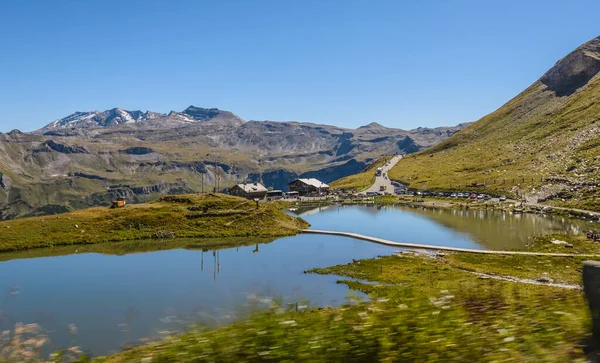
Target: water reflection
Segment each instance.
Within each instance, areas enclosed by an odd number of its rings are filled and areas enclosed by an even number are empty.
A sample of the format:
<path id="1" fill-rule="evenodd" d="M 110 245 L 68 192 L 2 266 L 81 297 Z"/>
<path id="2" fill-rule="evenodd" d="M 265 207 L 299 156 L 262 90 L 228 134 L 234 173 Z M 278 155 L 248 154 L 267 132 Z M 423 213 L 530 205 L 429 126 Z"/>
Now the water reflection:
<path id="1" fill-rule="evenodd" d="M 96 354 L 104 354 L 147 337 L 154 337 L 183 329 L 190 322 L 199 322 L 216 328 L 246 315 L 254 309 L 263 308 L 275 301 L 301 307 L 340 305 L 349 292 L 345 286 L 336 284 L 336 277 L 304 274 L 305 270 L 345 263 L 354 259 L 369 258 L 393 253 L 396 249 L 367 242 L 332 236 L 300 235 L 274 241 L 267 239 L 141 241 L 95 245 L 70 246 L 0 255 L 5 262 L 0 263 L 0 292 L 0 331 L 14 327 L 17 322 L 36 323 L 46 330 L 51 342 L 47 350 L 71 346 L 74 342 Z M 500 249 L 519 246 L 535 235 L 554 232 L 582 233 L 588 223 L 582 221 L 525 214 L 521 215 L 490 211 L 442 210 L 426 210 L 371 205 L 367 206 L 332 206 L 297 212 L 312 224 L 312 228 L 355 232 L 400 241 L 467 247 Z M 71 323 L 78 330 L 75 336 L 68 327 Z"/>
<path id="2" fill-rule="evenodd" d="M 574 219 L 533 214 L 514 214 L 510 212 L 487 210 L 452 210 L 417 208 L 372 204 L 368 205 L 337 206 L 329 208 L 318 207 L 311 210 L 299 209 L 295 212 L 310 223 L 312 229 L 319 229 L 359 233 L 395 241 L 471 248 L 504 249 L 523 248 L 533 237 L 554 233 L 581 234 L 589 229 L 590 222 Z"/>
<path id="3" fill-rule="evenodd" d="M 334 306 L 343 303 L 348 292 L 346 287 L 335 283 L 337 277 L 303 274 L 305 270 L 348 262 L 355 258 L 367 258 L 395 252 L 393 248 L 335 237 L 301 235 L 266 243 L 250 243 L 223 249 L 181 249 L 129 254 L 121 256 L 92 253 L 26 259 L 22 258 L 0 263 L 0 291 L 5 291 L 4 298 L 0 298 L 0 330 L 10 329 L 18 322 L 37 323 L 49 333 L 51 343 L 48 350 L 71 345 L 73 337 L 68 328 L 71 323 L 77 327 L 77 345 L 88 349 L 94 354 L 104 354 L 135 342 L 144 337 L 155 337 L 173 331 L 181 331 L 189 322 L 199 322 L 216 328 L 246 315 L 254 309 L 265 309 L 272 301 L 280 301 L 284 304 L 298 302 L 298 306 Z M 200 244 L 205 241 L 186 241 L 187 244 Z M 17 295 L 10 291 L 21 291 Z"/>

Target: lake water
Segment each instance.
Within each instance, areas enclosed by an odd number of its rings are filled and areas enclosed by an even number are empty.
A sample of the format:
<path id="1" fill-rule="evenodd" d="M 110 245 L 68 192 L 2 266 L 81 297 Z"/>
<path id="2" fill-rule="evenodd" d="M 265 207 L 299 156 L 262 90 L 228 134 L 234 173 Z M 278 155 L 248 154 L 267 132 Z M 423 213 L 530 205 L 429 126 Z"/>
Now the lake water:
<path id="1" fill-rule="evenodd" d="M 586 221 L 566 218 L 532 214 L 517 214 L 488 210 L 437 210 L 373 204 L 372 205 L 326 206 L 309 209 L 300 209 L 294 213 L 311 223 L 311 229 L 350 232 L 387 239 L 393 241 L 468 248 L 497 250 L 522 248 L 535 236 L 557 233 L 582 234 L 596 224 Z"/>
<path id="2" fill-rule="evenodd" d="M 0 263 L 0 330 L 11 329 L 17 322 L 38 323 L 48 332 L 51 342 L 47 351 L 76 344 L 94 355 L 105 354 L 145 337 L 157 337 L 161 331 L 181 331 L 189 322 L 198 321 L 213 326 L 226 324 L 250 309 L 265 308 L 273 299 L 285 302 L 309 301 L 308 306 L 340 305 L 350 293 L 345 286 L 336 284 L 337 277 L 303 274 L 304 270 L 349 262 L 353 259 L 369 258 L 392 253 L 398 249 L 361 241 L 332 236 L 300 235 L 267 243 L 217 250 L 178 249 L 120 255 L 89 253 L 67 254 L 80 249 L 76 246 L 45 251 L 53 257 L 19 258 Z M 369 206 L 332 207 L 297 212 L 316 229 L 355 232 L 398 241 L 476 248 L 500 249 L 523 246 L 531 236 L 554 232 L 582 233 L 589 226 L 586 222 L 532 215 L 470 211 L 438 211 Z M 69 324 L 77 325 L 77 335 L 72 337 L 67 328 Z M 189 241 L 197 244 L 203 241 Z"/>

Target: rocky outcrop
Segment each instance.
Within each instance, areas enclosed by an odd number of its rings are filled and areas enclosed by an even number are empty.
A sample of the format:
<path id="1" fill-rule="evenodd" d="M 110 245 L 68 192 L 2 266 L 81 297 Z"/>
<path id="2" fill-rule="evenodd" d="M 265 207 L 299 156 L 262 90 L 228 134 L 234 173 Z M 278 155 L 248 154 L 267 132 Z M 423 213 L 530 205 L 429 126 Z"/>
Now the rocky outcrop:
<path id="1" fill-rule="evenodd" d="M 68 175 L 71 177 L 76 177 L 93 180 L 106 181 L 107 179 L 103 177 L 96 175 L 83 173 L 81 172 L 77 172 L 73 173 L 69 173 Z"/>
<path id="2" fill-rule="evenodd" d="M 150 154 L 155 152 L 156 151 L 151 148 L 147 147 L 133 147 L 120 151 L 125 154 L 136 155 L 143 155 Z"/>
<path id="3" fill-rule="evenodd" d="M 0 172 L 0 188 L 1 188 L 8 191 L 11 187 L 12 183 L 11 179 L 6 175 Z"/>
<path id="4" fill-rule="evenodd" d="M 219 115 L 220 110 L 216 108 L 206 108 L 196 107 L 192 105 L 181 113 L 188 115 L 196 120 L 206 120 L 211 119 Z"/>
<path id="5" fill-rule="evenodd" d="M 48 149 L 53 150 L 57 152 L 68 154 L 79 154 L 77 153 L 85 154 L 89 153 L 87 149 L 81 146 L 72 146 L 68 145 L 60 144 L 52 140 L 48 140 L 45 144 L 45 145 Z"/>
<path id="6" fill-rule="evenodd" d="M 556 65 L 541 77 L 540 81 L 547 86 L 549 90 L 554 91 L 557 96 L 561 97 L 570 95 L 590 81 L 594 76 L 600 72 L 600 36 L 583 45 L 562 59 L 558 61 Z"/>

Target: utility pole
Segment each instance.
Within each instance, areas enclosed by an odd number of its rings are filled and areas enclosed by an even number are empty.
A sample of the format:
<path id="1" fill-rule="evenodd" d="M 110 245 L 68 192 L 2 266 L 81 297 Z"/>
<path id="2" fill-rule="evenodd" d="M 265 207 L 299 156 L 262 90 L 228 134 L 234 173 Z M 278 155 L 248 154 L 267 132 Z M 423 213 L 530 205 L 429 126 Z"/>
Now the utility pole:
<path id="1" fill-rule="evenodd" d="M 206 158 L 210 163 L 210 153 L 208 153 L 206 154 Z M 208 167 L 205 166 L 205 171 L 207 172 L 209 171 Z M 208 178 L 207 181 L 208 183 Z"/>
<path id="2" fill-rule="evenodd" d="M 214 159 L 215 178 L 215 193 L 218 192 L 218 175 L 217 166 L 216 155 Z"/>

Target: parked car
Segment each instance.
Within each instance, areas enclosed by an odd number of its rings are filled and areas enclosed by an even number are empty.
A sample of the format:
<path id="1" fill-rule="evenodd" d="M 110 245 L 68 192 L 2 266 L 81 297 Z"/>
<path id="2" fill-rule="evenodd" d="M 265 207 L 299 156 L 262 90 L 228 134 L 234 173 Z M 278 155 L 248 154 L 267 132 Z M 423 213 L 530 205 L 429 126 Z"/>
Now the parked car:
<path id="1" fill-rule="evenodd" d="M 457 197 L 457 193 L 452 193 L 450 196 L 450 197 L 455 198 Z"/>
<path id="2" fill-rule="evenodd" d="M 476 198 L 480 200 L 486 199 L 484 198 L 486 197 L 482 194 L 478 194 Z"/>
<path id="3" fill-rule="evenodd" d="M 503 195 L 504 196 L 500 196 L 499 201 L 502 202 L 506 201 L 507 199 L 507 197 Z"/>
<path id="4" fill-rule="evenodd" d="M 477 198 L 477 194 L 474 193 L 470 195 L 469 198 L 472 199 L 476 199 Z"/>

